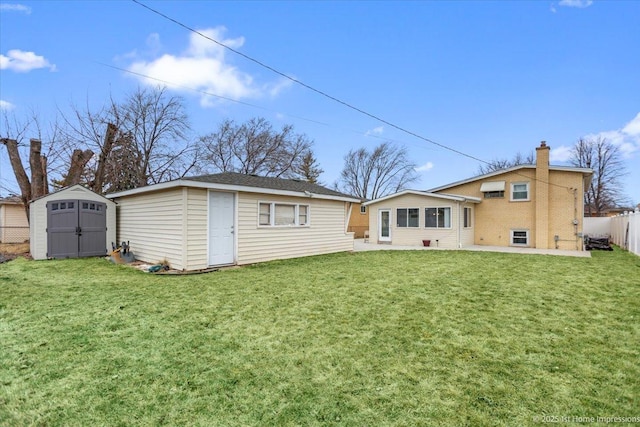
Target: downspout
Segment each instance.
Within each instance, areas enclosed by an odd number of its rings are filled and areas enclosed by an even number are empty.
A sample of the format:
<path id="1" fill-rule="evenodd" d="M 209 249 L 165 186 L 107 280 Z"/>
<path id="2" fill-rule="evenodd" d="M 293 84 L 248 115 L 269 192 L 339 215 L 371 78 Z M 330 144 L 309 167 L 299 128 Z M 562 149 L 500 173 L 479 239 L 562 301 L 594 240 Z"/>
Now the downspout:
<path id="1" fill-rule="evenodd" d="M 580 237 L 578 227 L 579 221 L 578 217 L 577 204 L 577 188 L 573 188 L 574 202 L 574 218 L 573 222 L 574 226 L 574 232 L 575 238 L 576 250 L 580 250 L 579 243 Z"/>

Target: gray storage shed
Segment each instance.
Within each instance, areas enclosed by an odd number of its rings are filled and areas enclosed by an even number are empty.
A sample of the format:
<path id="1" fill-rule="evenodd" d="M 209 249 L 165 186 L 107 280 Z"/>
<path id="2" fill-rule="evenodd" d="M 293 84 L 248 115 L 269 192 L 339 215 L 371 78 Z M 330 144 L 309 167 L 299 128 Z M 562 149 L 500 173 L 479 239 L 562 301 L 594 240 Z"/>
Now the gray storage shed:
<path id="1" fill-rule="evenodd" d="M 103 256 L 111 252 L 111 243 L 116 241 L 116 204 L 112 201 L 87 189 L 80 185 L 73 185 L 30 202 L 30 238 L 31 254 L 34 259 L 61 258 L 71 258 L 97 256 Z"/>

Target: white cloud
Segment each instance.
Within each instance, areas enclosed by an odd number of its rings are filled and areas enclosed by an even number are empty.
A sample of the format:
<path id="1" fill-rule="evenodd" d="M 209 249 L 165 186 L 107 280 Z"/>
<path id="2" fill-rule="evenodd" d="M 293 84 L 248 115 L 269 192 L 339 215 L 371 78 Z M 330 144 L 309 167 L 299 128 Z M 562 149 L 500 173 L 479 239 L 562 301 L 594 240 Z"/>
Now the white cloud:
<path id="1" fill-rule="evenodd" d="M 604 138 L 617 147 L 624 158 L 632 158 L 636 153 L 640 153 L 640 111 L 634 118 L 624 125 L 621 129 L 604 131 L 583 136 L 584 139 L 591 140 L 595 140 L 599 138 Z M 550 162 L 567 162 L 570 157 L 570 152 L 573 146 L 561 146 L 551 150 L 550 157 Z"/>
<path id="2" fill-rule="evenodd" d="M 562 0 L 559 2 L 559 6 L 571 7 L 578 8 L 585 8 L 590 6 L 594 3 L 593 2 L 592 0 Z"/>
<path id="3" fill-rule="evenodd" d="M 20 4 L 19 4 L 0 3 L 0 10 L 3 11 L 12 11 L 19 12 L 27 14 L 31 14 L 31 7 Z"/>
<path id="4" fill-rule="evenodd" d="M 4 111 L 8 111 L 14 109 L 15 107 L 15 105 L 9 102 L 4 100 L 0 100 L 0 110 Z"/>
<path id="5" fill-rule="evenodd" d="M 635 153 L 640 152 L 640 112 L 637 115 L 620 129 L 600 132 L 599 133 L 586 135 L 585 138 L 605 138 L 614 145 L 618 147 L 623 157 L 628 158 L 633 157 Z"/>
<path id="6" fill-rule="evenodd" d="M 556 148 L 552 148 L 550 154 L 550 163 L 563 163 L 569 161 L 571 153 L 572 147 L 570 146 L 560 146 Z"/>
<path id="7" fill-rule="evenodd" d="M 382 135 L 384 131 L 384 127 L 383 126 L 379 126 L 367 131 L 366 130 L 365 136 L 376 135 Z"/>
<path id="8" fill-rule="evenodd" d="M 16 49 L 12 49 L 7 52 L 7 56 L 0 54 L 0 69 L 6 69 L 18 72 L 28 72 L 35 69 L 44 68 L 49 68 L 51 72 L 56 70 L 55 65 L 50 64 L 49 61 L 42 56 L 37 55 L 33 52 L 27 52 Z"/>
<path id="9" fill-rule="evenodd" d="M 225 57 L 226 52 L 225 48 L 197 34 L 191 34 L 188 47 L 180 55 L 164 54 L 150 61 L 140 60 L 134 62 L 127 68 L 132 72 L 152 77 L 154 79 L 140 78 L 145 82 L 156 86 L 159 80 L 176 89 L 187 88 L 237 100 L 249 98 L 255 98 L 266 95 L 275 96 L 290 85 L 290 81 L 283 80 L 259 85 L 255 82 L 254 77 L 230 64 Z M 212 28 L 199 31 L 210 38 L 235 49 L 242 47 L 245 41 L 243 37 L 224 39 L 225 27 Z M 147 46 L 154 50 L 162 47 L 158 34 L 151 34 L 147 40 Z M 211 106 L 216 104 L 219 99 L 204 94 L 201 98 L 201 106 Z"/>
<path id="10" fill-rule="evenodd" d="M 426 172 L 432 169 L 433 169 L 434 165 L 432 162 L 428 162 L 414 169 L 418 172 Z"/>

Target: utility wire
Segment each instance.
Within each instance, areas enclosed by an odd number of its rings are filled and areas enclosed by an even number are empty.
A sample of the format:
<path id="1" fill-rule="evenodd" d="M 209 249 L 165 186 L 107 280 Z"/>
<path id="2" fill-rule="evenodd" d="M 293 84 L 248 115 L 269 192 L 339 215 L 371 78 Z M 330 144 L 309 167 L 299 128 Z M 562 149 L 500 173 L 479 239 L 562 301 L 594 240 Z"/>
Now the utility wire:
<path id="1" fill-rule="evenodd" d="M 157 10 L 137 0 L 131 0 L 131 1 L 171 22 L 216 44 L 254 63 L 307 89 L 331 100 L 402 132 L 434 145 L 451 152 L 491 166 L 491 163 L 479 158 L 456 149 L 432 140 L 366 111 L 349 103 L 311 86 L 272 67 L 219 41 L 214 39 L 199 31 Z M 572 189 L 569 187 L 533 178 L 534 180 L 562 188 Z M 522 176 L 527 176 L 516 172 L 515 173 Z"/>
<path id="2" fill-rule="evenodd" d="M 463 152 L 427 138 L 366 111 L 340 99 L 326 93 L 280 71 L 225 44 L 216 40 L 197 30 L 175 19 L 168 16 L 163 13 L 144 4 L 137 0 L 131 0 L 135 3 L 160 16 L 180 26 L 193 33 L 197 34 L 206 39 L 230 51 L 299 85 L 320 95 L 380 122 L 410 135 L 447 150 L 474 160 L 484 163 L 489 164 L 488 162 Z"/>

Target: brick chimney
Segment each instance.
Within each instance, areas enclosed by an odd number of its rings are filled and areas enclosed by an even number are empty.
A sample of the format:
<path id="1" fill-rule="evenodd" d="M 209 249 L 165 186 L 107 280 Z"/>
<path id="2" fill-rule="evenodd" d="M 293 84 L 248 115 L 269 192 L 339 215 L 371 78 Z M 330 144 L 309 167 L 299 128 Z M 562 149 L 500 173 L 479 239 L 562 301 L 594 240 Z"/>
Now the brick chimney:
<path id="1" fill-rule="evenodd" d="M 536 168 L 535 175 L 536 179 L 535 186 L 535 248 L 547 249 L 554 246 L 549 240 L 549 167 L 550 147 L 547 146 L 546 141 L 542 141 L 539 147 L 536 148 Z"/>

